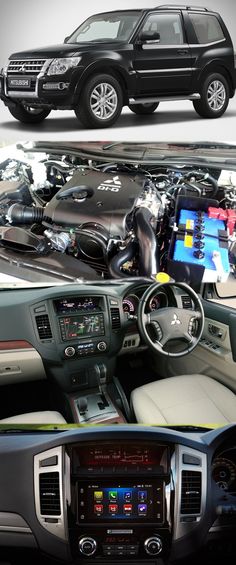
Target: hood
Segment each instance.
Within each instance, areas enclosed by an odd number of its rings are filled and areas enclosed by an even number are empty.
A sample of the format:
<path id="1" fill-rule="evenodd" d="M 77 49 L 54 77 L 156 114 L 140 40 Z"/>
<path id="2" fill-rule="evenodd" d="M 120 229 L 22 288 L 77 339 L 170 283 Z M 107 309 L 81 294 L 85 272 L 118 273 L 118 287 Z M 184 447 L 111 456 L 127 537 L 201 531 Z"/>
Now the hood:
<path id="1" fill-rule="evenodd" d="M 95 50 L 98 45 L 100 49 L 105 45 L 107 50 L 108 47 L 114 48 L 114 44 L 116 48 L 121 44 L 117 42 L 113 42 L 109 42 L 105 43 L 98 42 L 69 44 L 69 43 L 53 45 L 46 47 L 35 48 L 30 50 L 25 51 L 17 52 L 13 54 L 9 57 L 10 60 L 19 59 L 45 58 L 51 58 L 49 59 L 68 57 L 80 55 L 81 53 Z"/>

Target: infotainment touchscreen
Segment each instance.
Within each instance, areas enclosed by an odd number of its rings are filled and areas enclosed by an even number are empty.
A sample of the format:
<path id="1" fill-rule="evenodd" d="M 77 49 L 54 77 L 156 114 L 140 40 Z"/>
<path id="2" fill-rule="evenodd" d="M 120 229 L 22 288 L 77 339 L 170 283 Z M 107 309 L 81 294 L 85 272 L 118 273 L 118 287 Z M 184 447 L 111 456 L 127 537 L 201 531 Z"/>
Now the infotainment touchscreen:
<path id="1" fill-rule="evenodd" d="M 78 489 L 79 495 L 79 522 L 93 523 L 112 522 L 152 522 L 163 523 L 163 481 L 159 480 L 154 483 L 141 481 L 125 483 L 115 482 L 109 485 L 102 482 L 96 483 L 86 483 L 80 484 Z"/>
<path id="2" fill-rule="evenodd" d="M 66 317 L 59 319 L 60 330 L 63 341 L 65 341 L 82 337 L 95 336 L 104 335 L 104 319 L 103 314 L 86 314 L 86 315 Z"/>

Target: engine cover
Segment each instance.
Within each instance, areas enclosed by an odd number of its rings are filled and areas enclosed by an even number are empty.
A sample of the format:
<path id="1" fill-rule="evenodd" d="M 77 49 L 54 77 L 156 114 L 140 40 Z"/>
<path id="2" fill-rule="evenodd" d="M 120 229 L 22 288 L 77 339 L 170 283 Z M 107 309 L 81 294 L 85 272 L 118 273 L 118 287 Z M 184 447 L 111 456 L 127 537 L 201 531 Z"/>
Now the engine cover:
<path id="1" fill-rule="evenodd" d="M 109 235 L 109 237 L 123 237 L 125 233 L 125 217 L 132 209 L 136 201 L 141 195 L 143 191 L 145 182 L 145 177 L 141 175 L 129 175 L 122 173 L 105 173 L 92 170 L 85 170 L 84 172 L 78 171 L 73 176 L 63 187 L 45 208 L 45 220 L 43 223 L 48 226 L 50 221 L 57 228 L 63 227 L 68 229 L 78 227 L 88 223 L 99 224 L 103 226 Z M 81 187 L 88 187 L 87 197 L 83 197 L 86 191 L 76 192 L 76 188 Z M 69 189 L 75 188 L 74 192 Z"/>

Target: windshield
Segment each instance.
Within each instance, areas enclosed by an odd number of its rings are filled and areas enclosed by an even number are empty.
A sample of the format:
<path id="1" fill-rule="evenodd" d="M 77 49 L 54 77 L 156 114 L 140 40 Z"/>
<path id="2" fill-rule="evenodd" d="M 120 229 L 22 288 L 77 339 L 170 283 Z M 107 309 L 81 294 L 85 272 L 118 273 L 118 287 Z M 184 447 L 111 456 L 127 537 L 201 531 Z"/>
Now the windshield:
<path id="1" fill-rule="evenodd" d="M 93 16 L 85 21 L 69 38 L 66 42 L 71 44 L 78 43 L 95 42 L 118 41 L 128 41 L 138 21 L 140 13 L 138 12 L 118 12 L 114 13 L 106 13 Z"/>

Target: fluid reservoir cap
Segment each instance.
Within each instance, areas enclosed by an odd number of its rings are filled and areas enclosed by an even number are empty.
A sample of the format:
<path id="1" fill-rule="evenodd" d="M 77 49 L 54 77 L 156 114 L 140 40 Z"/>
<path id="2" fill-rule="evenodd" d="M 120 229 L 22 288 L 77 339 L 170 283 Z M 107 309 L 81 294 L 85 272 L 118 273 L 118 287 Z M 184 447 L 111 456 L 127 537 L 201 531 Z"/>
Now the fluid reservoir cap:
<path id="1" fill-rule="evenodd" d="M 164 272 L 160 272 L 155 275 L 155 281 L 161 283 L 167 283 L 171 281 L 171 277 L 166 273 Z"/>

